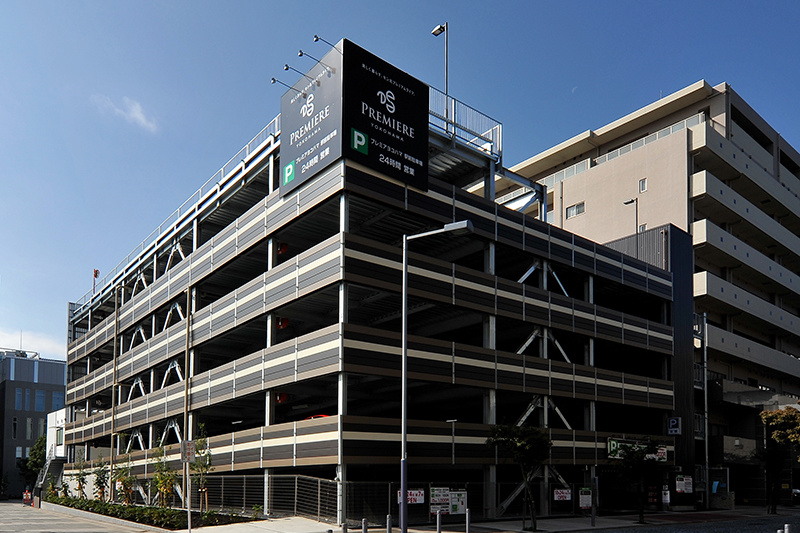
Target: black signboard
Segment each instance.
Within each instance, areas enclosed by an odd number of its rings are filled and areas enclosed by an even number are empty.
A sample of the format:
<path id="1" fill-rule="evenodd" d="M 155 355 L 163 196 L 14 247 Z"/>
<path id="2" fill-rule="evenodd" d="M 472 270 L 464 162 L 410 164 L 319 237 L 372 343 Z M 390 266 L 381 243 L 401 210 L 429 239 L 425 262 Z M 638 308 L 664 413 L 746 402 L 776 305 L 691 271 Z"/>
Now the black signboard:
<path id="1" fill-rule="evenodd" d="M 280 187 L 281 195 L 286 194 L 312 178 L 321 170 L 342 156 L 342 55 L 340 50 L 332 49 L 282 96 L 281 103 L 281 168 Z"/>
<path id="2" fill-rule="evenodd" d="M 427 85 L 349 41 L 342 40 L 284 94 L 281 100 L 281 166 L 280 191 L 283 196 L 311 179 L 320 171 L 342 157 L 420 189 L 427 190 L 429 89 Z"/>
<path id="3" fill-rule="evenodd" d="M 428 139 L 429 89 L 427 85 L 406 73 L 349 41 L 344 40 L 344 117 L 343 130 L 346 137 L 343 141 L 345 157 L 417 188 L 427 190 L 428 172 Z"/>

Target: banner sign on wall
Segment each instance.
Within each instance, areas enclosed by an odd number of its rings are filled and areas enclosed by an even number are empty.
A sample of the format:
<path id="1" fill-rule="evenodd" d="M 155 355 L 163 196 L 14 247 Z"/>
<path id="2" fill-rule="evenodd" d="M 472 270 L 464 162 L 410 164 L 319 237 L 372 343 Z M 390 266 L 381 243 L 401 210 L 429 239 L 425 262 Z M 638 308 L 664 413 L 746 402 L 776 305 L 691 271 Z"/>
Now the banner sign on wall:
<path id="1" fill-rule="evenodd" d="M 343 157 L 422 190 L 427 190 L 429 89 L 427 85 L 347 40 L 342 40 L 284 94 L 281 100 L 281 166 L 280 191 L 282 196 L 310 180 L 331 163 Z"/>
<path id="2" fill-rule="evenodd" d="M 281 144 L 280 151 L 281 165 L 280 192 L 282 196 L 298 187 L 316 175 L 322 169 L 341 157 L 342 89 L 342 56 L 340 51 L 334 48 L 328 53 L 281 97 Z"/>
<path id="3" fill-rule="evenodd" d="M 346 134 L 346 144 L 345 157 L 422 190 L 427 190 L 428 164 L 429 86 L 349 41 L 344 40 L 344 95 L 345 101 L 344 130 Z"/>

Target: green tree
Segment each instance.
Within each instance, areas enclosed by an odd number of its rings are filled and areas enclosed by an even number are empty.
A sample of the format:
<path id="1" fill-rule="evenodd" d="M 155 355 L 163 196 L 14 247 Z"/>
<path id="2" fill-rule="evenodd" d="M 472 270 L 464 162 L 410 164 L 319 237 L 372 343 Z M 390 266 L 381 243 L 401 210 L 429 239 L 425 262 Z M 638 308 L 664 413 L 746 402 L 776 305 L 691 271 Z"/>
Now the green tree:
<path id="1" fill-rule="evenodd" d="M 756 450 L 753 457 L 764 465 L 768 513 L 777 514 L 777 504 L 779 497 L 780 476 L 784 468 L 785 449 L 781 450 L 779 445 L 794 447 L 800 444 L 800 409 L 789 406 L 782 409 L 761 411 L 760 415 L 769 439 L 764 443 L 764 447 Z"/>
<path id="2" fill-rule="evenodd" d="M 177 480 L 177 473 L 169 464 L 166 454 L 166 448 L 163 446 L 156 448 L 152 463 L 154 465 L 155 471 L 153 478 L 153 482 L 158 493 L 159 497 L 159 506 L 166 507 L 173 493 L 175 484 Z"/>
<path id="3" fill-rule="evenodd" d="M 45 499 L 51 501 L 58 496 L 57 490 L 55 484 L 55 480 L 52 475 L 53 474 L 48 474 L 45 483 Z"/>
<path id="4" fill-rule="evenodd" d="M 136 480 L 135 476 L 132 473 L 132 464 L 130 454 L 128 454 L 126 463 L 120 464 L 115 466 L 113 481 L 115 486 L 113 490 L 117 490 L 117 483 L 121 494 L 123 503 L 127 505 L 133 505 L 133 490 Z"/>
<path id="5" fill-rule="evenodd" d="M 634 444 L 620 443 L 618 456 L 620 460 L 619 467 L 628 478 L 634 481 L 638 496 L 638 503 L 639 523 L 644 524 L 644 509 L 646 494 L 646 480 L 651 479 L 661 471 L 661 466 L 656 456 L 658 446 L 655 442 L 648 440 L 641 444 Z"/>
<path id="6" fill-rule="evenodd" d="M 87 469 L 87 464 L 81 455 L 78 461 L 77 460 L 75 465 L 78 471 L 72 476 L 76 479 L 78 493 L 80 499 L 87 499 L 87 496 L 85 490 L 89 473 Z"/>
<path id="7" fill-rule="evenodd" d="M 200 497 L 200 511 L 207 510 L 207 478 L 209 473 L 213 471 L 212 462 L 212 456 L 205 429 L 205 424 L 198 424 L 198 435 L 195 439 L 195 445 L 196 457 L 194 462 L 189 464 L 190 468 L 193 472 L 192 481 L 197 487 Z"/>
<path id="8" fill-rule="evenodd" d="M 486 440 L 486 444 L 497 448 L 500 453 L 510 457 L 520 468 L 525 490 L 526 499 L 529 504 L 533 531 L 537 530 L 535 502 L 530 484 L 530 480 L 536 469 L 549 459 L 552 443 L 544 432 L 534 426 L 496 425 L 491 428 L 489 436 Z"/>
<path id="9" fill-rule="evenodd" d="M 46 460 L 46 437 L 42 434 L 31 448 L 27 459 L 17 459 L 17 465 L 20 475 L 24 480 L 27 486 L 32 488 L 35 483 L 40 471 L 44 467 Z"/>
<path id="10" fill-rule="evenodd" d="M 28 469 L 37 473 L 38 474 L 45 465 L 47 460 L 46 437 L 45 435 L 41 435 L 36 441 L 33 447 L 31 447 L 27 463 Z"/>
<path id="11" fill-rule="evenodd" d="M 800 444 L 800 410 L 790 406 L 777 410 L 765 410 L 760 413 L 762 421 L 767 426 L 767 434 L 776 442 L 783 444 L 787 444 L 796 445 Z M 800 455 L 797 459 L 800 460 Z"/>
<path id="12" fill-rule="evenodd" d="M 109 483 L 109 474 L 108 463 L 101 455 L 93 471 L 95 496 L 101 501 L 105 501 Z"/>

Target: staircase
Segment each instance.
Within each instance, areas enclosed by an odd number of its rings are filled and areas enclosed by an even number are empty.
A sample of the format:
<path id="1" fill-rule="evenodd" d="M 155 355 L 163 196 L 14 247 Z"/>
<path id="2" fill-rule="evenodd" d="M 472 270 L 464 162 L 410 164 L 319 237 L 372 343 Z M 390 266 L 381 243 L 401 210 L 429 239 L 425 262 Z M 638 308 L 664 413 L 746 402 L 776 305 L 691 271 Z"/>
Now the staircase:
<path id="1" fill-rule="evenodd" d="M 52 476 L 54 484 L 58 487 L 63 471 L 63 467 L 66 461 L 66 457 L 55 457 L 55 446 L 52 444 L 48 453 L 47 460 L 44 466 L 39 473 L 35 486 L 36 489 L 42 489 L 46 480 L 48 475 Z"/>

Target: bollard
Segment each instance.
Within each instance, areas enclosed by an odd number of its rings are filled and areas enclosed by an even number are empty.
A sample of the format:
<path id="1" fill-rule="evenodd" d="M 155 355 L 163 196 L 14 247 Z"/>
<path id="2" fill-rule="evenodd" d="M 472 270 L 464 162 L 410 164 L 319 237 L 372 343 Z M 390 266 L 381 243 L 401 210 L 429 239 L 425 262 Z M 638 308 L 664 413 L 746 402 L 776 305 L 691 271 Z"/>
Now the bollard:
<path id="1" fill-rule="evenodd" d="M 387 514 L 386 521 L 386 533 L 392 533 L 392 519 L 391 514 Z"/>
<path id="2" fill-rule="evenodd" d="M 342 533 L 348 533 L 348 529 L 347 524 L 345 521 L 342 525 Z"/>
<path id="3" fill-rule="evenodd" d="M 784 527 L 784 533 L 790 533 L 791 526 L 789 525 L 791 524 L 785 524 Z"/>
<path id="4" fill-rule="evenodd" d="M 470 533 L 470 510 L 468 507 L 466 510 L 466 526 L 465 531 L 466 533 Z"/>
<path id="5" fill-rule="evenodd" d="M 366 518 L 362 518 L 362 533 L 368 533 L 368 529 L 367 522 Z"/>
<path id="6" fill-rule="evenodd" d="M 437 510 L 436 513 L 436 531 L 437 533 L 441 533 L 441 510 Z"/>

